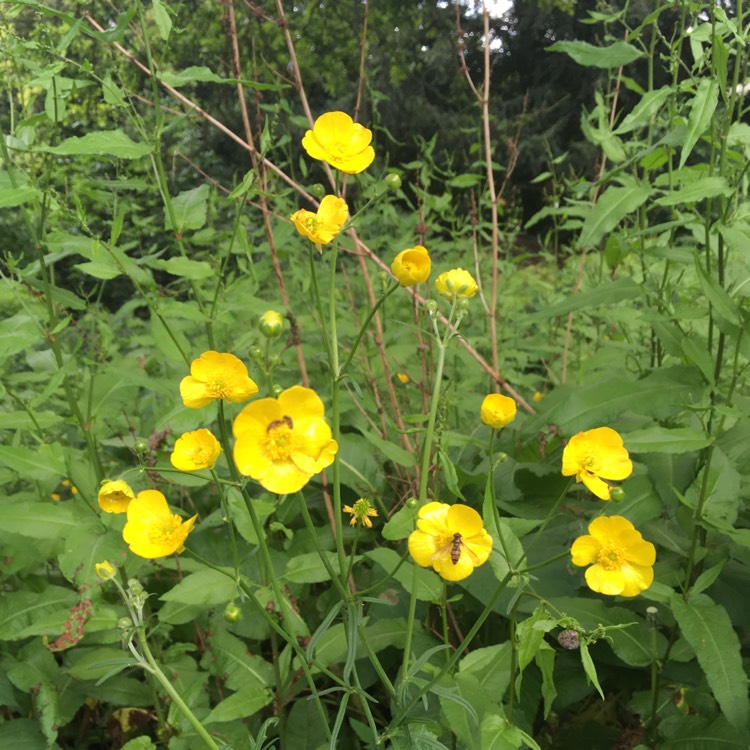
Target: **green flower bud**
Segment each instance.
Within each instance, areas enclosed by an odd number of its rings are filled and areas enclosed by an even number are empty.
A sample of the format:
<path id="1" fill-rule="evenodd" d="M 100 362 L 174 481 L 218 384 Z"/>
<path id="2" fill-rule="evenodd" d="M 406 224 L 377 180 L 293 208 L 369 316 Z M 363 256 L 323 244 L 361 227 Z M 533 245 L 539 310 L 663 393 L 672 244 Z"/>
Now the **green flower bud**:
<path id="1" fill-rule="evenodd" d="M 323 185 L 319 183 L 314 183 L 310 188 L 310 192 L 315 198 L 321 199 L 325 196 L 326 192 Z"/>
<path id="2" fill-rule="evenodd" d="M 419 504 L 419 503 L 418 499 L 414 497 L 410 497 L 406 502 L 406 505 L 409 509 L 413 510 L 418 508 Z"/>
<path id="3" fill-rule="evenodd" d="M 149 449 L 148 442 L 142 439 L 140 439 L 135 442 L 134 447 L 135 452 L 140 455 L 146 453 Z"/>
<path id="4" fill-rule="evenodd" d="M 389 173 L 385 178 L 385 183 L 387 188 L 394 191 L 399 189 L 401 187 L 402 183 L 401 177 L 395 173 Z"/>
<path id="5" fill-rule="evenodd" d="M 249 350 L 249 354 L 251 358 L 257 361 L 262 359 L 264 355 L 263 354 L 263 349 L 259 346 L 252 346 Z"/>
<path id="6" fill-rule="evenodd" d="M 118 629 L 124 632 L 129 631 L 133 627 L 133 623 L 130 618 L 126 617 L 121 617 L 118 621 L 117 625 Z"/>
<path id="7" fill-rule="evenodd" d="M 620 502 L 625 499 L 625 495 L 624 490 L 620 487 L 612 487 L 610 490 L 610 499 L 616 502 Z"/>
<path id="8" fill-rule="evenodd" d="M 272 395 L 277 398 L 283 391 L 284 390 L 282 386 L 278 384 L 273 384 L 272 389 Z"/>
<path id="9" fill-rule="evenodd" d="M 264 336 L 269 339 L 277 337 L 282 333 L 284 326 L 284 317 L 279 313 L 272 310 L 267 310 L 261 317 L 259 321 L 259 329 Z"/>
<path id="10" fill-rule="evenodd" d="M 457 301 L 456 305 L 458 310 L 462 311 L 466 311 L 469 307 L 470 303 L 468 298 L 464 297 L 460 297 Z"/>
<path id="11" fill-rule="evenodd" d="M 281 357 L 277 354 L 273 353 L 269 355 L 268 360 L 269 367 L 273 368 L 279 365 L 281 361 Z"/>
<path id="12" fill-rule="evenodd" d="M 425 306 L 430 315 L 434 315 L 437 311 L 438 308 L 436 300 L 428 300 Z"/>
<path id="13" fill-rule="evenodd" d="M 223 615 L 226 622 L 231 623 L 235 623 L 239 622 L 242 618 L 243 614 L 241 608 L 234 603 L 229 603 L 225 607 Z"/>

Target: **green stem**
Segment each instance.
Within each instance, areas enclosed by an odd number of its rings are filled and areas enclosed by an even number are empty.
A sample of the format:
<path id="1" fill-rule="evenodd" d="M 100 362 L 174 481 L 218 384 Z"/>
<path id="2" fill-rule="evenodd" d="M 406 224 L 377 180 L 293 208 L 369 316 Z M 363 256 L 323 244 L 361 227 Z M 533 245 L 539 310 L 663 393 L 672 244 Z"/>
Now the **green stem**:
<path id="1" fill-rule="evenodd" d="M 214 750 L 219 750 L 219 746 L 190 709 L 158 665 L 149 647 L 144 631 L 144 627 L 138 627 L 138 633 L 139 645 L 148 664 L 151 672 L 159 682 L 167 693 L 182 712 L 203 740 L 206 746 Z"/>

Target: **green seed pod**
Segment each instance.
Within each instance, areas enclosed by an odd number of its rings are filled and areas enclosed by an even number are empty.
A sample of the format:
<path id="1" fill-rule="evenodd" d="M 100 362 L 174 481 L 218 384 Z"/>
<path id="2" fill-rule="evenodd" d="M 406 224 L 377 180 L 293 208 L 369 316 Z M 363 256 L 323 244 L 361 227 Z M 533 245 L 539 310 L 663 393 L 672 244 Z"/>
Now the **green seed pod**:
<path id="1" fill-rule="evenodd" d="M 418 508 L 419 507 L 419 503 L 418 499 L 414 497 L 410 497 L 406 502 L 406 505 L 408 508 L 413 510 Z"/>
<path id="2" fill-rule="evenodd" d="M 624 490 L 620 487 L 612 487 L 610 490 L 610 499 L 616 502 L 620 502 L 625 499 L 625 495 Z"/>
<path id="3" fill-rule="evenodd" d="M 231 623 L 236 623 L 240 621 L 243 616 L 241 608 L 234 603 L 228 603 L 225 608 L 223 615 L 226 622 Z"/>

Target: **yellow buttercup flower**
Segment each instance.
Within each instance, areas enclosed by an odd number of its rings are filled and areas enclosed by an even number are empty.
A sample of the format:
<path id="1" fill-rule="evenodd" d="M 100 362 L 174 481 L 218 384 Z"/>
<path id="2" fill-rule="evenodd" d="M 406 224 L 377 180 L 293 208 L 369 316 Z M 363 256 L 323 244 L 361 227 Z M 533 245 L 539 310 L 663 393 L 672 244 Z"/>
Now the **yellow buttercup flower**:
<path id="1" fill-rule="evenodd" d="M 594 495 L 603 500 L 611 500 L 610 487 L 606 480 L 625 480 L 632 472 L 632 462 L 620 436 L 616 431 L 608 427 L 601 427 L 579 433 L 572 437 L 564 449 L 562 460 L 562 476 L 575 476 L 577 482 L 582 482 Z"/>
<path id="2" fill-rule="evenodd" d="M 429 276 L 431 268 L 431 260 L 428 251 L 421 244 L 417 246 L 401 251 L 395 258 L 391 265 L 391 270 L 393 274 L 399 282 L 401 286 L 408 287 L 427 280 Z"/>
<path id="3" fill-rule="evenodd" d="M 101 484 L 98 496 L 98 504 L 103 511 L 116 514 L 126 512 L 130 503 L 135 497 L 135 493 L 125 481 L 121 480 L 106 480 Z"/>
<path id="4" fill-rule="evenodd" d="M 197 430 L 183 434 L 176 442 L 170 457 L 170 461 L 175 468 L 188 472 L 204 469 L 213 469 L 222 451 L 221 445 L 209 429 L 202 428 Z"/>
<path id="5" fill-rule="evenodd" d="M 363 126 L 354 122 L 348 114 L 338 111 L 322 114 L 316 119 L 312 130 L 308 130 L 302 140 L 302 146 L 311 158 L 323 161 L 345 173 L 354 174 L 364 171 L 374 160 L 374 151 L 371 145 L 372 132 Z"/>
<path id="6" fill-rule="evenodd" d="M 61 495 L 58 493 L 51 493 L 50 497 L 53 501 L 54 502 L 59 502 L 61 499 Z"/>
<path id="7" fill-rule="evenodd" d="M 410 382 L 410 378 L 408 374 L 403 372 L 399 372 L 395 375 L 401 384 L 407 384 Z"/>
<path id="8" fill-rule="evenodd" d="M 189 408 L 201 408 L 215 399 L 221 399 L 236 403 L 244 402 L 258 393 L 258 386 L 249 376 L 246 366 L 234 354 L 206 351 L 191 363 L 191 375 L 184 377 L 180 384 L 180 393 L 185 406 Z"/>
<path id="9" fill-rule="evenodd" d="M 298 491 L 316 474 L 333 462 L 338 446 L 324 417 L 323 403 L 313 390 L 298 385 L 285 390 L 276 398 L 264 398 L 248 404 L 234 420 L 233 429 L 236 440 L 233 453 L 236 464 L 240 472 L 260 483 L 266 490 L 278 494 L 286 494 Z"/>
<path id="10" fill-rule="evenodd" d="M 416 530 L 410 534 L 408 541 L 409 552 L 417 564 L 423 567 L 432 567 L 444 580 L 455 581 L 464 579 L 472 573 L 475 567 L 482 565 L 488 558 L 493 546 L 492 538 L 483 527 L 483 522 L 480 514 L 466 505 L 458 504 L 452 505 L 436 502 L 429 502 L 419 510 Z"/>
<path id="11" fill-rule="evenodd" d="M 290 217 L 298 232 L 309 239 L 318 246 L 330 243 L 341 230 L 348 218 L 348 206 L 344 200 L 332 195 L 326 195 L 322 200 L 316 213 L 301 208 Z"/>
<path id="12" fill-rule="evenodd" d="M 460 268 L 456 268 L 439 275 L 435 282 L 436 290 L 444 297 L 451 300 L 462 298 L 472 298 L 478 290 L 477 283 L 469 272 Z"/>
<path id="13" fill-rule="evenodd" d="M 646 541 L 629 520 L 621 516 L 601 517 L 593 520 L 588 527 L 589 534 L 577 538 L 571 547 L 572 563 L 578 566 L 590 566 L 585 572 L 585 578 L 588 586 L 595 592 L 611 596 L 620 595 L 632 598 L 650 586 L 654 579 L 653 566 L 656 556 L 654 544 Z"/>
<path id="14" fill-rule="evenodd" d="M 481 421 L 494 429 L 500 429 L 511 423 L 515 418 L 517 410 L 516 402 L 511 397 L 496 393 L 486 395 L 482 403 L 480 413 Z"/>
<path id="15" fill-rule="evenodd" d="M 95 563 L 95 570 L 96 574 L 101 580 L 106 581 L 111 580 L 116 574 L 116 568 L 106 560 L 100 563 Z"/>
<path id="16" fill-rule="evenodd" d="M 178 515 L 172 513 L 163 494 L 156 490 L 144 490 L 129 504 L 127 512 L 127 522 L 122 532 L 124 541 L 128 544 L 131 551 L 135 554 L 148 559 L 162 557 L 181 552 L 188 534 L 192 531 L 197 515 L 185 521 Z"/>
<path id="17" fill-rule="evenodd" d="M 373 508 L 368 500 L 364 498 L 360 498 L 354 503 L 353 507 L 348 505 L 343 506 L 343 512 L 350 513 L 351 515 L 350 525 L 354 526 L 359 522 L 368 528 L 372 528 L 372 522 L 369 518 L 378 516 L 378 512 Z"/>

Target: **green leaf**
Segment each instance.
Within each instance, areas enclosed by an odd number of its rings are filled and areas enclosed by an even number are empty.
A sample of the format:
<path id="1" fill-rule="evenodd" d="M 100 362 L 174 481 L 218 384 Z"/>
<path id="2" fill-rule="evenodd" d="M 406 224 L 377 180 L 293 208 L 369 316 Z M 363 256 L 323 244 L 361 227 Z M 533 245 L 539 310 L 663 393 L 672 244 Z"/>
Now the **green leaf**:
<path id="1" fill-rule="evenodd" d="M 557 690 L 554 681 L 554 668 L 556 655 L 556 651 L 547 643 L 543 641 L 535 655 L 535 662 L 542 676 L 542 692 L 544 703 L 544 719 L 548 716 L 552 709 L 553 703 L 557 695 Z"/>
<path id="2" fill-rule="evenodd" d="M 598 47 L 582 41 L 559 41 L 545 49 L 548 51 L 565 53 L 577 63 L 583 66 L 601 68 L 614 68 L 626 65 L 641 57 L 642 53 L 635 47 L 623 41 L 616 42 L 606 47 Z"/>
<path id="3" fill-rule="evenodd" d="M 466 173 L 457 176 L 449 180 L 447 184 L 451 187 L 462 188 L 468 188 L 477 185 L 482 181 L 483 175 Z"/>
<path id="4" fill-rule="evenodd" d="M 512 652 L 510 641 L 501 644 L 475 649 L 461 659 L 459 663 L 459 672 L 470 674 L 475 678 L 487 693 L 497 697 L 498 702 L 504 694 L 510 684 L 511 650 Z"/>
<path id="5" fill-rule="evenodd" d="M 647 92 L 629 114 L 624 118 L 622 122 L 614 131 L 614 135 L 620 135 L 628 133 L 639 127 L 647 125 L 649 122 L 657 113 L 672 92 L 672 88 L 668 86 L 660 87 L 662 88 Z"/>
<path id="6" fill-rule="evenodd" d="M 209 278 L 215 274 L 214 268 L 207 261 L 195 261 L 180 256 L 176 256 L 166 260 L 160 259 L 156 259 L 148 261 L 148 265 L 153 268 L 157 268 L 163 270 L 172 275 L 186 278 L 196 281 Z"/>
<path id="7" fill-rule="evenodd" d="M 43 337 L 43 331 L 38 322 L 35 318 L 23 312 L 20 312 L 1 321 L 0 322 L 0 358 L 6 359 L 18 353 L 29 349 Z"/>
<path id="8" fill-rule="evenodd" d="M 236 690 L 248 688 L 271 688 L 274 682 L 274 667 L 260 656 L 249 653 L 246 643 L 221 628 L 216 628 L 215 632 L 208 638 L 209 648 L 204 657 L 202 666 L 221 678 L 229 689 Z"/>
<path id="9" fill-rule="evenodd" d="M 161 595 L 160 599 L 164 601 L 207 607 L 225 603 L 231 600 L 235 592 L 235 584 L 231 570 L 227 569 L 230 575 L 226 575 L 210 568 L 192 573 L 174 586 L 168 591 Z"/>
<path id="10" fill-rule="evenodd" d="M 642 298 L 643 294 L 642 288 L 630 279 L 620 279 L 615 281 L 604 283 L 597 287 L 567 297 L 563 300 L 525 317 L 527 321 L 545 320 L 560 316 L 580 309 L 591 310 L 606 305 L 634 299 Z"/>
<path id="11" fill-rule="evenodd" d="M 702 265 L 697 255 L 695 256 L 695 266 L 699 281 L 706 297 L 712 306 L 715 313 L 726 321 L 733 325 L 739 325 L 741 320 L 740 312 L 737 305 L 725 289 L 713 278 L 708 275 Z"/>
<path id="12" fill-rule="evenodd" d="M 157 747 L 148 736 L 140 736 L 128 741 L 122 748 L 122 750 L 157 750 Z"/>
<path id="13" fill-rule="evenodd" d="M 77 601 L 77 594 L 71 590 L 51 585 L 45 588 L 41 593 L 32 591 L 6 592 L 0 602 L 0 640 L 10 641 L 23 639 L 35 635 L 60 633 L 69 615 L 71 606 Z"/>
<path id="14" fill-rule="evenodd" d="M 39 192 L 36 188 L 25 186 L 0 188 L 0 209 L 14 207 L 30 201 L 34 199 Z"/>
<path id="15" fill-rule="evenodd" d="M 750 702 L 748 698 L 747 677 L 743 668 L 739 639 L 724 607 L 717 605 L 705 594 L 692 596 L 686 601 L 676 593 L 670 601 L 672 611 L 683 635 L 695 652 L 699 663 L 724 716 L 733 726 L 742 731 L 746 731 L 750 720 Z"/>
<path id="16" fill-rule="evenodd" d="M 151 146 L 144 143 L 137 143 L 131 140 L 129 136 L 121 130 L 117 129 L 112 131 L 102 131 L 92 132 L 80 137 L 71 137 L 62 141 L 59 145 L 52 147 L 42 147 L 40 151 L 61 155 L 92 155 L 110 157 L 117 157 L 125 159 L 135 159 L 140 158 L 151 152 Z"/>
<path id="17" fill-rule="evenodd" d="M 677 428 L 671 429 L 655 426 L 622 434 L 627 450 L 633 453 L 666 453 L 677 454 L 700 450 L 706 447 L 712 442 L 711 438 L 691 428 Z"/>
<path id="18" fill-rule="evenodd" d="M 408 592 L 412 592 L 412 581 L 416 573 L 416 589 L 414 594 L 418 600 L 429 601 L 439 601 L 442 594 L 442 588 L 439 577 L 430 569 L 418 567 L 409 561 L 400 566 L 393 576 L 404 588 Z M 382 567 L 386 573 L 391 573 L 397 566 L 402 557 L 396 551 L 385 547 L 377 547 L 366 552 L 365 556 Z"/>
<path id="19" fill-rule="evenodd" d="M 714 177 L 705 177 L 701 179 L 670 192 L 654 201 L 654 205 L 667 206 L 696 203 L 707 198 L 730 195 L 733 189 L 724 177 L 718 176 Z"/>
<path id="20" fill-rule="evenodd" d="M 595 666 L 588 650 L 588 646 L 582 641 L 579 648 L 583 668 L 589 683 L 593 684 L 603 701 L 604 699 L 604 695 L 598 680 Z"/>
<path id="21" fill-rule="evenodd" d="M 382 529 L 382 537 L 392 541 L 407 538 L 411 532 L 415 530 L 416 524 L 417 510 L 408 507 L 404 505 L 385 523 Z"/>
<path id="22" fill-rule="evenodd" d="M 211 71 L 207 66 L 191 66 L 177 73 L 166 71 L 160 72 L 158 76 L 161 81 L 174 88 L 178 88 L 190 83 L 197 82 L 227 84 L 235 85 L 240 83 L 256 90 L 280 90 L 288 87 L 286 85 L 256 82 L 251 80 L 230 78 L 222 78 Z"/>
<path id="23" fill-rule="evenodd" d="M 38 722 L 30 719 L 21 718 L 11 720 L 0 724 L 0 747 L 11 748 L 14 750 L 48 750 L 49 746 L 39 729 Z"/>
<path id="24" fill-rule="evenodd" d="M 285 577 L 288 581 L 295 583 L 317 583 L 330 580 L 330 576 L 326 567 L 317 552 L 311 552 L 293 557 L 287 561 Z M 339 571 L 338 556 L 333 552 L 324 550 L 323 553 L 326 557 L 332 570 L 338 575 Z"/>
<path id="25" fill-rule="evenodd" d="M 5 531 L 33 539 L 64 539 L 69 533 L 80 525 L 80 518 L 76 517 L 67 504 L 56 504 L 40 502 L 5 502 L 0 505 L 0 528 Z M 64 465 L 61 473 L 54 472 L 53 476 L 64 476 Z"/>
<path id="26" fill-rule="evenodd" d="M 700 136 L 709 128 L 711 120 L 717 105 L 719 92 L 718 83 L 715 79 L 706 77 L 700 80 L 695 96 L 692 101 L 688 121 L 687 128 L 681 153 L 679 168 L 684 166 Z"/>
<path id="27" fill-rule="evenodd" d="M 707 346 L 701 337 L 689 337 L 685 336 L 680 341 L 682 351 L 688 361 L 696 365 L 703 375 L 709 384 L 713 384 L 715 379 L 714 372 L 714 363 Z"/>
<path id="28" fill-rule="evenodd" d="M 268 689 L 252 687 L 254 688 L 244 688 L 231 696 L 219 702 L 203 722 L 205 724 L 224 722 L 251 717 L 272 701 L 272 693 Z"/>
<path id="29" fill-rule="evenodd" d="M 508 722 L 505 717 L 495 714 L 488 714 L 483 717 L 480 727 L 480 750 L 517 750 L 523 746 L 523 737 L 519 730 Z"/>
<path id="30" fill-rule="evenodd" d="M 210 191 L 209 185 L 204 183 L 196 188 L 182 192 L 172 199 L 172 205 L 175 224 L 173 228 L 171 217 L 167 211 L 166 215 L 165 229 L 171 229 L 180 234 L 187 230 L 196 230 L 201 228 L 206 224 L 208 199 Z"/>
<path id="31" fill-rule="evenodd" d="M 168 40 L 172 27 L 172 21 L 168 11 L 168 9 L 163 0 L 152 0 L 154 19 L 157 25 L 161 37 L 164 41 Z"/>
<path id="32" fill-rule="evenodd" d="M 626 216 L 635 212 L 651 195 L 651 187 L 634 183 L 625 187 L 613 186 L 608 187 L 601 195 L 585 219 L 578 242 L 579 246 L 584 247 L 596 246 L 604 235 L 614 230 L 617 226 Z"/>
<path id="33" fill-rule="evenodd" d="M 446 746 L 438 740 L 436 735 L 421 724 L 414 724 L 406 724 L 399 727 L 390 735 L 390 745 L 388 745 L 387 750 L 449 750 Z"/>

